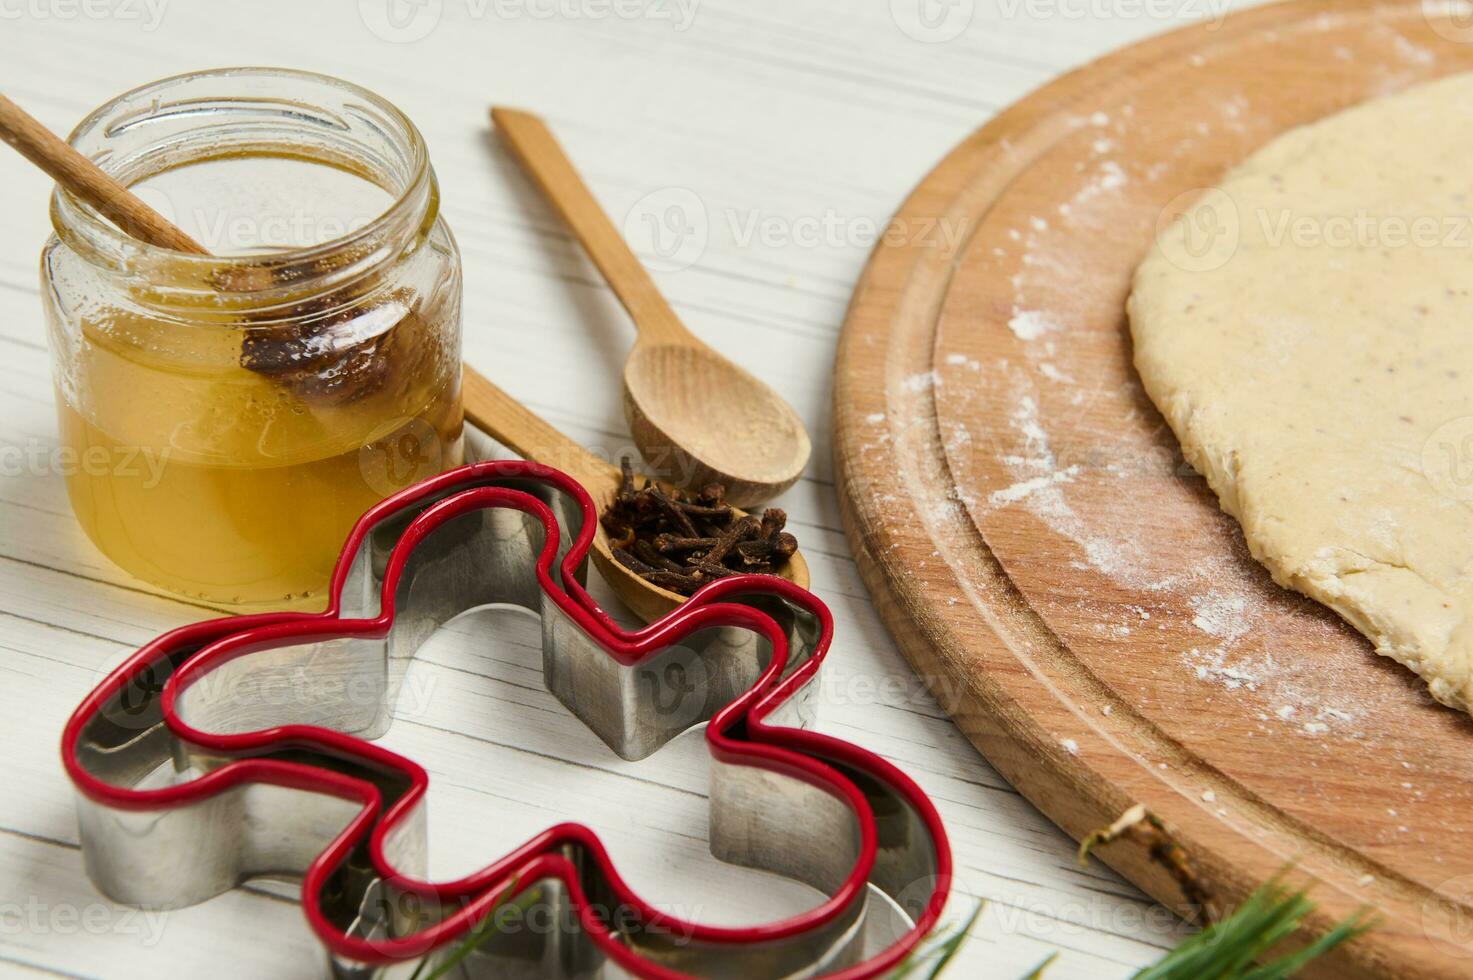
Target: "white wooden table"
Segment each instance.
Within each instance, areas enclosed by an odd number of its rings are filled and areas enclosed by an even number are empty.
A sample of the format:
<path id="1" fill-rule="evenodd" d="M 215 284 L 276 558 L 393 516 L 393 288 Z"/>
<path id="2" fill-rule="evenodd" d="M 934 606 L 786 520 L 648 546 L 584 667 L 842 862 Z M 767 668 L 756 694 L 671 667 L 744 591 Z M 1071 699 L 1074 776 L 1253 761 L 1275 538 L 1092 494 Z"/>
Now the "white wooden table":
<path id="1" fill-rule="evenodd" d="M 809 475 L 783 499 L 813 569 L 814 589 L 837 615 L 820 727 L 882 753 L 914 775 L 939 805 L 956 849 L 962 915 L 975 895 L 989 903 L 953 975 L 1017 978 L 1058 949 L 1050 978 L 1126 976 L 1184 935 L 1171 916 L 1100 865 L 1078 868 L 1073 844 L 995 774 L 912 678 L 867 600 L 839 525 L 828 446 L 831 357 L 848 298 L 874 236 L 906 192 L 945 151 L 999 109 L 1056 74 L 1132 39 L 1221 12 L 1222 0 L 343 0 L 330 5 L 289 0 L 0 0 L 0 88 L 59 132 L 114 94 L 153 78 L 214 65 L 263 64 L 311 68 L 360 82 L 399 104 L 425 131 L 466 265 L 466 358 L 575 438 L 608 453 L 627 447 L 616 378 L 633 330 L 587 263 L 490 134 L 485 110 L 493 100 L 544 112 L 616 220 L 651 204 L 694 203 L 705 245 L 687 243 L 655 276 L 693 330 L 786 393 L 806 420 L 817 444 Z M 153 595 L 103 560 L 75 525 L 53 457 L 56 431 L 36 279 L 50 182 L 8 152 L 0 156 L 0 773 L 0 974 L 76 976 L 319 976 L 323 966 L 288 885 L 259 884 L 183 911 L 147 916 L 105 903 L 83 874 L 70 789 L 56 747 L 63 720 L 103 671 L 156 633 L 206 615 L 205 610 Z M 688 914 L 734 925 L 803 909 L 811 893 L 715 863 L 705 849 L 707 762 L 701 738 L 689 735 L 642 764 L 618 761 L 540 687 L 536 626 L 505 612 L 462 618 L 433 640 L 411 680 L 411 702 L 388 742 L 431 770 L 431 873 L 463 875 L 549 823 L 572 817 L 595 827 L 634 886 Z"/>

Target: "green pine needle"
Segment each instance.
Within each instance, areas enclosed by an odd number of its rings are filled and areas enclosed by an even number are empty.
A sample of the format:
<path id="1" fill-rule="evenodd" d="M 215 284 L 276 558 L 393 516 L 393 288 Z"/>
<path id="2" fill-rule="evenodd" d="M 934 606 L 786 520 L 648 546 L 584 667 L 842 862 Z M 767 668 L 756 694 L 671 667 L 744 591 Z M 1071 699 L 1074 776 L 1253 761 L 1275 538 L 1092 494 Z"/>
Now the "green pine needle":
<path id="1" fill-rule="evenodd" d="M 1056 952 L 1051 954 L 1022 980 L 1042 980 L 1044 974 L 1048 967 L 1052 965 L 1060 954 Z"/>
<path id="2" fill-rule="evenodd" d="M 1156 964 L 1137 973 L 1133 980 L 1286 980 L 1312 960 L 1369 929 L 1372 924 L 1363 913 L 1351 917 L 1302 949 L 1260 965 L 1254 965 L 1274 946 L 1297 932 L 1304 918 L 1315 909 L 1304 891 L 1288 892 L 1278 876 L 1255 891 L 1232 915 L 1189 938 Z"/>
<path id="3" fill-rule="evenodd" d="M 930 967 L 924 976 L 926 980 L 936 980 L 967 939 L 972 928 L 979 918 L 985 906 L 984 902 L 979 901 L 964 921 L 941 934 L 933 936 L 915 950 L 899 965 L 891 976 L 891 980 L 918 976 L 923 968 Z"/>
<path id="4" fill-rule="evenodd" d="M 493 918 L 506 904 L 517 888 L 519 878 L 513 877 L 505 889 L 480 920 L 439 964 L 430 969 L 435 954 L 427 955 L 419 962 L 409 980 L 440 980 L 497 932 L 493 925 Z M 518 898 L 518 905 L 523 911 L 536 901 L 541 889 L 534 888 Z"/>

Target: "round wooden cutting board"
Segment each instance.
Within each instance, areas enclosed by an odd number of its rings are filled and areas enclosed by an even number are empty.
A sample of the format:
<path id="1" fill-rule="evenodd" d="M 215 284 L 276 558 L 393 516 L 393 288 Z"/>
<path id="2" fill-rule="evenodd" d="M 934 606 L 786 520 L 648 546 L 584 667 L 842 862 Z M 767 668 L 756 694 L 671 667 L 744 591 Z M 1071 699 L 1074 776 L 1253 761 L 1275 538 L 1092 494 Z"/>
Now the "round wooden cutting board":
<path id="1" fill-rule="evenodd" d="M 1464 8 L 1419 3 L 1309 2 L 1259 8 L 1145 42 L 1056 81 L 989 123 L 949 155 L 908 199 L 861 279 L 845 327 L 836 365 L 836 455 L 847 530 L 882 615 L 908 658 L 980 751 L 1035 804 L 1077 839 L 1142 803 L 1162 822 L 1229 906 L 1291 862 L 1319 904 L 1314 931 L 1370 904 L 1381 916 L 1377 928 L 1316 967 L 1318 976 L 1473 976 L 1473 726 L 1465 715 L 1433 703 L 1417 676 L 1375 655 L 1368 643 L 1326 609 L 1277 587 L 1247 553 L 1240 531 L 1189 465 L 1134 375 L 1124 306 L 1134 268 L 1166 220 L 1250 152 L 1291 127 L 1429 79 L 1473 68 L 1473 19 Z M 1182 891 L 1139 845 L 1124 839 L 1095 852 L 1162 901 L 1184 908 Z"/>

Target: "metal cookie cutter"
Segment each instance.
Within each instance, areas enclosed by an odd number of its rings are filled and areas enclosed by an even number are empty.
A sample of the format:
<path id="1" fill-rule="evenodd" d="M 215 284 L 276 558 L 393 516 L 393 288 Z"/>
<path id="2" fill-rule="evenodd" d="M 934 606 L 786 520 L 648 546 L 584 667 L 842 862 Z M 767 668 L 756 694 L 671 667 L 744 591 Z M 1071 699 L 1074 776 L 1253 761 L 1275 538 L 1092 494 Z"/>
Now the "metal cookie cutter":
<path id="1" fill-rule="evenodd" d="M 427 957 L 461 977 L 874 977 L 897 965 L 935 924 L 951 886 L 951 852 L 936 810 L 912 781 L 883 759 L 843 741 L 809 731 L 811 683 L 831 642 L 831 615 L 811 594 L 769 575 L 718 579 L 661 621 L 632 634 L 619 628 L 579 584 L 597 522 L 593 500 L 569 476 L 532 463 L 490 461 L 443 474 L 376 505 L 355 525 L 333 576 L 328 611 L 227 617 L 177 629 L 142 648 L 95 689 L 72 715 L 62 738 L 63 762 L 77 789 L 81 837 L 88 874 L 109 898 L 136 906 L 174 908 L 201 902 L 256 876 L 301 877 L 303 908 L 336 977 L 373 978 L 411 973 L 402 964 Z M 826 896 L 803 915 L 750 928 L 717 927 L 681 920 L 645 902 L 623 881 L 594 832 L 573 822 L 551 827 L 476 874 L 443 884 L 426 880 L 425 770 L 369 741 L 386 732 L 408 661 L 441 624 L 463 611 L 492 603 L 520 606 L 541 616 L 545 682 L 554 695 L 624 759 L 641 759 L 701 722 L 712 759 L 709 845 L 717 858 L 800 880 Z M 543 911 L 538 929 L 513 920 L 532 905 Z"/>

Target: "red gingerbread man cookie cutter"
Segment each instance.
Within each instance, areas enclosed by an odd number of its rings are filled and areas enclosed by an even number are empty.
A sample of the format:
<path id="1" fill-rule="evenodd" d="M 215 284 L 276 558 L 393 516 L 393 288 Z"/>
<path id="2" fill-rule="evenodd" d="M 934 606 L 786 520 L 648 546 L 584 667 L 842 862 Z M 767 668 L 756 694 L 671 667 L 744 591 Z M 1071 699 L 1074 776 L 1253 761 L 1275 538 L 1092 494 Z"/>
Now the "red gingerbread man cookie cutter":
<path id="1" fill-rule="evenodd" d="M 587 977 L 613 966 L 636 977 L 875 977 L 896 966 L 935 925 L 950 889 L 952 857 L 940 817 L 917 785 L 884 759 L 848 743 L 806 729 L 814 681 L 831 642 L 832 617 L 813 595 L 773 576 L 742 576 L 715 581 L 667 617 L 633 634 L 618 627 L 579 584 L 597 524 L 593 500 L 565 474 L 533 463 L 488 461 L 449 472 L 383 501 L 356 523 L 332 579 L 328 611 L 226 617 L 174 630 L 142 648 L 87 695 L 64 729 L 61 755 L 75 787 L 88 874 L 110 899 L 147 908 L 194 905 L 260 875 L 301 875 L 303 909 L 336 977 L 375 977 L 394 964 L 470 951 L 454 964 L 461 977 Z M 493 864 L 459 881 L 425 880 L 427 773 L 414 762 L 372 744 L 389 727 L 400 681 L 417 647 L 451 616 L 493 602 L 520 606 L 541 615 L 546 686 L 625 759 L 648 757 L 678 733 L 703 722 L 712 761 L 710 847 L 717 858 L 802 880 L 826 896 L 805 914 L 755 927 L 729 928 L 684 921 L 645 902 L 623 880 L 592 830 L 573 822 L 551 827 Z M 509 922 L 534 904 L 544 912 L 540 929 Z"/>

